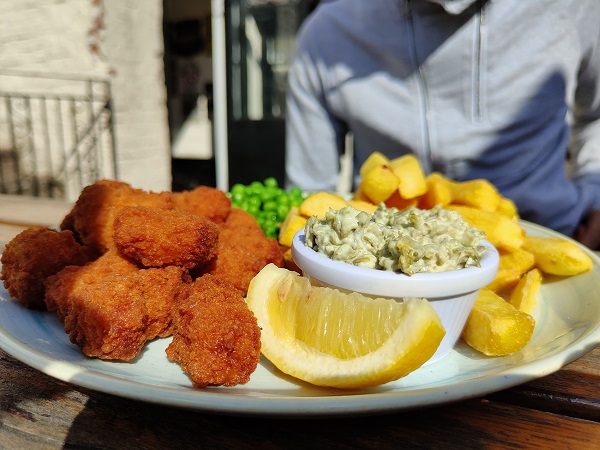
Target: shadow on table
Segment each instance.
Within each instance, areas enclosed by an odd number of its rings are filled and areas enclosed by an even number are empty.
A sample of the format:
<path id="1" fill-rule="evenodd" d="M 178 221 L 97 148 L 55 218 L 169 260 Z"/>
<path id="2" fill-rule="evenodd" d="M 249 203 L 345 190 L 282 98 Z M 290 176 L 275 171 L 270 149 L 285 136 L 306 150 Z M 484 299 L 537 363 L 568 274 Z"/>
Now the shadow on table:
<path id="1" fill-rule="evenodd" d="M 453 430 L 466 427 L 460 414 L 451 412 L 457 407 L 450 405 L 433 409 L 364 417 L 304 419 L 300 418 L 284 419 L 212 415 L 156 405 L 100 394 L 91 396 L 85 408 L 74 421 L 65 442 L 65 448 L 143 448 L 147 449 L 224 448 L 299 448 L 397 448 L 401 443 L 414 448 L 426 442 L 428 447 L 439 445 L 462 445 L 469 440 Z M 489 408 L 484 400 L 470 400 L 466 409 L 476 415 Z M 436 433 L 432 433 L 432 423 L 436 423 L 436 416 L 444 421 Z"/>

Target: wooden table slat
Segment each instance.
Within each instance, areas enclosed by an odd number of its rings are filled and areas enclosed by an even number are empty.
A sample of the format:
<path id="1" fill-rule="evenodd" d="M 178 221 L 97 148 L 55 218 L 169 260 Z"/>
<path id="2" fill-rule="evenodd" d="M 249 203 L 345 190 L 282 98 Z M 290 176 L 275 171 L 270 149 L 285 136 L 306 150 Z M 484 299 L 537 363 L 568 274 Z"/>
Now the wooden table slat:
<path id="1" fill-rule="evenodd" d="M 479 448 L 519 442 L 530 447 L 592 449 L 591 443 L 600 443 L 600 423 L 556 414 L 548 414 L 537 409 L 511 405 L 484 399 L 475 399 L 440 407 L 379 416 L 321 419 L 282 419 L 212 415 L 129 400 L 76 387 L 45 375 L 0 353 L 0 405 L 3 412 L 0 430 L 0 448 L 22 448 L 33 443 L 50 447 L 137 448 L 302 448 L 310 447 L 363 448 L 412 448 L 422 446 L 430 448 Z M 3 446 L 7 442 L 15 445 Z"/>

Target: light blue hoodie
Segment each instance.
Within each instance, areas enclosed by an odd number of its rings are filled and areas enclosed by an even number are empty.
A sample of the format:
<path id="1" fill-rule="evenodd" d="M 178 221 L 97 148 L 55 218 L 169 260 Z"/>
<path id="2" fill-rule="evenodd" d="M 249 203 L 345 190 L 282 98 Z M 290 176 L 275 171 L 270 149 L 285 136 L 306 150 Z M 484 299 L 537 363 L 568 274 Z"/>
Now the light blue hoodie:
<path id="1" fill-rule="evenodd" d="M 411 151 L 416 154 L 427 172 L 439 171 L 454 179 L 487 178 L 504 194 L 516 201 L 521 217 L 571 235 L 586 213 L 600 207 L 600 0 L 338 0 L 321 4 L 304 23 L 299 35 L 297 54 L 289 75 L 287 114 L 286 171 L 288 186 L 296 185 L 309 190 L 334 190 L 339 170 L 339 155 L 343 150 L 344 135 L 353 132 L 355 170 L 372 151 L 380 151 L 392 158 Z M 572 179 L 565 174 L 567 149 L 574 170 Z"/>

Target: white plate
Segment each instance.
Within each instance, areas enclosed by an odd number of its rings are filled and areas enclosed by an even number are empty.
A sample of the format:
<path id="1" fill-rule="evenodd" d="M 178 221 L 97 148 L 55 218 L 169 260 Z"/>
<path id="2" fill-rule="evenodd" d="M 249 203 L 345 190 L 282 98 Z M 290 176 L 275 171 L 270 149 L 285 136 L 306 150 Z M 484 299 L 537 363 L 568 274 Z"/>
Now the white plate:
<path id="1" fill-rule="evenodd" d="M 593 271 L 570 278 L 548 280 L 542 287 L 538 305 L 534 311 L 537 324 L 532 340 L 522 351 L 504 358 L 486 358 L 461 343 L 444 359 L 419 369 L 403 379 L 370 389 L 349 391 L 315 387 L 283 375 L 263 358 L 248 384 L 232 387 L 192 388 L 190 381 L 177 365 L 168 361 L 164 352 L 169 340 L 161 339 L 148 344 L 143 353 L 132 362 L 108 362 L 84 357 L 77 346 L 71 344 L 58 319 L 52 314 L 27 310 L 11 300 L 4 288 L 0 286 L 0 347 L 21 361 L 55 378 L 98 391 L 149 402 L 197 410 L 230 414 L 287 416 L 304 415 L 312 416 L 381 413 L 435 405 L 482 395 L 510 387 L 551 373 L 590 351 L 600 343 L 600 258 L 586 250 L 594 260 Z M 564 237 L 547 229 L 524 222 L 525 231 L 533 235 Z"/>

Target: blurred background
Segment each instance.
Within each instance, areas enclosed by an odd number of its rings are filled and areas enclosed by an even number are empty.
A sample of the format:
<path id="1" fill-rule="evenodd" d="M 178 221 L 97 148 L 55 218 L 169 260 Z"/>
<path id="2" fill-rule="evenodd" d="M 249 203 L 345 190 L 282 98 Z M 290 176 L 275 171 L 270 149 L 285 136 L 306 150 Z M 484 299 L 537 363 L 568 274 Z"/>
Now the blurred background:
<path id="1" fill-rule="evenodd" d="M 212 185 L 227 191 L 234 183 L 246 183 L 272 176 L 283 183 L 285 142 L 285 96 L 287 72 L 294 51 L 297 29 L 319 1 L 313 0 L 127 0 L 31 0 L 24 2 L 0 0 L 0 137 L 0 193 L 76 199 L 83 187 L 100 178 L 117 178 L 139 188 L 157 191 L 192 189 L 199 185 Z"/>

